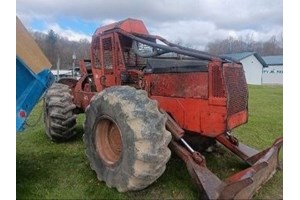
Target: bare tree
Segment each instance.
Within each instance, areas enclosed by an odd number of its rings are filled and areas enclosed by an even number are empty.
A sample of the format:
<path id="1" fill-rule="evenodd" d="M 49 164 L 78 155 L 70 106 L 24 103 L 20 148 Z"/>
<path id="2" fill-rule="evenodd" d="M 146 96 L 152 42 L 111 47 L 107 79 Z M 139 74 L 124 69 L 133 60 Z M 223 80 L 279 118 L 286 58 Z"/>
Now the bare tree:
<path id="1" fill-rule="evenodd" d="M 235 53 L 248 51 L 252 51 L 257 52 L 261 55 L 263 56 L 268 55 L 282 55 L 283 53 L 282 40 L 282 35 L 281 33 L 281 37 L 272 36 L 269 40 L 265 41 L 256 41 L 253 39 L 253 35 L 249 34 L 244 39 L 243 37 L 237 38 L 229 37 L 226 39 L 222 40 L 218 40 L 208 43 L 206 47 L 206 51 L 210 52 L 210 53 L 218 55 L 222 54 Z"/>
<path id="2" fill-rule="evenodd" d="M 89 58 L 89 54 L 90 44 L 89 40 L 83 39 L 79 41 L 71 41 L 67 39 L 69 38 L 62 37 L 58 34 L 53 31 L 54 30 L 49 30 L 47 34 L 42 33 L 40 32 L 36 32 L 32 33 L 33 37 L 49 60 L 53 65 L 55 69 L 55 64 L 57 61 L 58 57 L 60 57 L 61 63 L 61 69 L 70 69 L 72 65 L 72 58 L 73 52 L 75 53 L 78 59 L 84 59 Z"/>

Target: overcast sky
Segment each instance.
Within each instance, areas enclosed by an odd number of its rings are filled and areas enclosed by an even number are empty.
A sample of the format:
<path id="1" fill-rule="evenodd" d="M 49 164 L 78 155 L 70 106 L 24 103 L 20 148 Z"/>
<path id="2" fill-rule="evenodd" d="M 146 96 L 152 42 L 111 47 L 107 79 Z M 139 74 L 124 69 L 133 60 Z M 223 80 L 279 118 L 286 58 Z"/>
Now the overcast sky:
<path id="1" fill-rule="evenodd" d="M 82 0 L 16 0 L 17 8 L 16 7 L 17 15 L 28 29 L 45 32 L 52 28 L 56 32 L 73 40 L 78 40 L 82 38 L 90 39 L 96 28 L 102 25 L 131 17 L 143 20 L 151 34 L 160 35 L 173 42 L 181 41 L 182 43 L 191 45 L 202 50 L 208 42 L 218 39 L 224 39 L 229 36 L 238 37 L 244 37 L 248 34 L 251 34 L 255 40 L 267 40 L 273 35 L 280 35 L 282 32 L 283 23 L 282 0 L 122 0 L 90 0 L 86 1 Z"/>

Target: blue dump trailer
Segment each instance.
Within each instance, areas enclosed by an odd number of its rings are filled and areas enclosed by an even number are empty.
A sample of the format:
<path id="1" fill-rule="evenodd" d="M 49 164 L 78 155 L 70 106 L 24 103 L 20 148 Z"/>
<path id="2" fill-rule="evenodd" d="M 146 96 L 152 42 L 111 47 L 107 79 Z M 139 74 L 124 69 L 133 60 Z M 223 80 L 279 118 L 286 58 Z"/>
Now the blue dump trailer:
<path id="1" fill-rule="evenodd" d="M 43 94 L 51 85 L 54 81 L 54 75 L 50 72 L 51 64 L 43 53 L 29 33 L 17 17 L 16 22 L 16 128 L 17 132 L 21 131 L 23 128 L 26 120 L 32 110 L 37 103 Z"/>

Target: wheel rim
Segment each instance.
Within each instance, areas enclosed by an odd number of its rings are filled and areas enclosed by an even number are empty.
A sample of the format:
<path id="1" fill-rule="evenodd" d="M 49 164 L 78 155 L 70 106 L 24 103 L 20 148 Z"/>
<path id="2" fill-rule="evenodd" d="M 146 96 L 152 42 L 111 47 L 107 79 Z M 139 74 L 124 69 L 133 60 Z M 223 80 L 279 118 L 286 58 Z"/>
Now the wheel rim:
<path id="1" fill-rule="evenodd" d="M 111 166 L 115 164 L 120 160 L 122 153 L 122 139 L 120 130 L 116 123 L 110 117 L 106 116 L 100 118 L 97 125 L 96 129 L 95 144 L 97 152 L 99 156 L 104 162 L 106 165 Z"/>

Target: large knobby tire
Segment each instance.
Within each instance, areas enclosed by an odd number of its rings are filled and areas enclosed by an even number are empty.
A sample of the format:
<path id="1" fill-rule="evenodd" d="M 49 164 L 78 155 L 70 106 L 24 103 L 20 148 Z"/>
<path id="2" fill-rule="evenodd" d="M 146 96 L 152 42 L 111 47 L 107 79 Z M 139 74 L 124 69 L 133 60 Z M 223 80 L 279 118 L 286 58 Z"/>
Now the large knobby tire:
<path id="1" fill-rule="evenodd" d="M 149 99 L 145 91 L 136 89 L 128 86 L 117 86 L 106 89 L 94 96 L 89 106 L 86 110 L 86 119 L 84 123 L 84 140 L 86 147 L 86 154 L 90 162 L 90 166 L 97 174 L 98 179 L 106 182 L 107 186 L 116 188 L 119 192 L 123 192 L 144 189 L 160 177 L 165 170 L 166 164 L 170 158 L 171 152 L 168 147 L 171 137 L 171 133 L 166 130 L 165 126 L 166 120 L 166 116 L 159 112 L 156 101 Z"/>
<path id="2" fill-rule="evenodd" d="M 46 94 L 44 100 L 44 120 L 46 129 L 46 133 L 49 138 L 54 141 L 64 141 L 68 140 L 77 134 L 75 130 L 76 126 L 76 115 L 74 114 L 74 110 L 76 107 L 72 100 L 73 96 L 70 94 L 70 90 L 69 86 L 62 84 L 58 83 L 54 83 L 49 89 Z"/>

